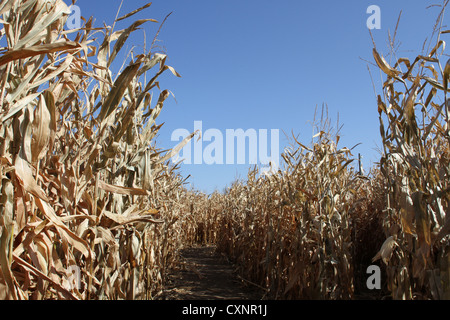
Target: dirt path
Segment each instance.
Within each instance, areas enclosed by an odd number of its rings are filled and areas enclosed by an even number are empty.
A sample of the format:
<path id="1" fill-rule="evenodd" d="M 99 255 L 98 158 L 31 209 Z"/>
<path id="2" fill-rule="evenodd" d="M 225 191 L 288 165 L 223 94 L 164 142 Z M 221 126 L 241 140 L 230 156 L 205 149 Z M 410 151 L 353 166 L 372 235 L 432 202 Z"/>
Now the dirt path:
<path id="1" fill-rule="evenodd" d="M 179 270 L 175 270 L 169 275 L 167 287 L 161 298 L 167 300 L 260 300 L 264 293 L 255 286 L 247 284 L 236 276 L 232 265 L 228 262 L 226 258 L 215 252 L 215 247 L 196 247 L 185 249 L 181 252 L 182 260 L 182 264 Z"/>

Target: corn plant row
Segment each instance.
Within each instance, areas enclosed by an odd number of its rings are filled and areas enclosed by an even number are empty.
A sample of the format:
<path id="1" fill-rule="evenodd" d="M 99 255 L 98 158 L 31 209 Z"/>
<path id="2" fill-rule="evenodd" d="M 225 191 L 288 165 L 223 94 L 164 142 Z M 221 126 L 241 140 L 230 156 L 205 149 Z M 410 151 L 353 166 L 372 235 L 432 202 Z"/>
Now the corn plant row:
<path id="1" fill-rule="evenodd" d="M 186 215 L 188 209 L 184 204 L 192 196 L 183 186 L 184 180 L 169 160 L 177 150 L 162 151 L 154 145 L 160 126 L 155 122 L 169 94 L 168 90 L 159 90 L 158 76 L 168 71 L 179 77 L 175 70 L 166 64 L 166 54 L 130 51 L 118 74 L 113 75 L 111 68 L 131 33 L 146 23 L 155 23 L 153 19 L 136 20 L 125 29 L 117 31 L 112 27 L 95 28 L 93 18 L 85 19 L 83 28 L 67 31 L 64 26 L 70 11 L 64 1 L 22 0 L 1 1 L 0 11 L 3 27 L 1 34 L 4 46 L 0 58 L 0 195 L 0 299 L 149 299 L 161 289 L 167 270 L 176 259 L 176 252 L 184 244 L 179 230 L 190 230 Z M 119 19 L 124 21 L 148 5 Z"/>

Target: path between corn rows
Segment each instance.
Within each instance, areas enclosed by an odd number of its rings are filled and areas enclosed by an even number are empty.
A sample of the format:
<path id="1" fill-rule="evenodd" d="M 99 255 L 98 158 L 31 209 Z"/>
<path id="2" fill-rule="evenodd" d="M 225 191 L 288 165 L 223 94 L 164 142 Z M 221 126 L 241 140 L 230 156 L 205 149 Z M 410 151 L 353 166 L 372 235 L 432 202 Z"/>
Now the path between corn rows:
<path id="1" fill-rule="evenodd" d="M 209 246 L 205 247 L 194 247 L 185 249 L 181 251 L 181 264 L 176 270 L 172 270 L 168 277 L 166 287 L 160 298 L 167 300 L 260 300 L 264 294 L 261 290 L 238 277 L 235 273 L 233 265 L 222 255 L 215 252 L 215 246 Z"/>

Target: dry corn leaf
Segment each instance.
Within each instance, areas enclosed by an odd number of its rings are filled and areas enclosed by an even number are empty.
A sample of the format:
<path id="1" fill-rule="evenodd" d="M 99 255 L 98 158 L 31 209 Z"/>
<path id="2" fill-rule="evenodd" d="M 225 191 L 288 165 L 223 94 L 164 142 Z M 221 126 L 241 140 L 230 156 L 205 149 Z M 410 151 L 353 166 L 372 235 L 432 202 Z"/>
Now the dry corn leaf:
<path id="1" fill-rule="evenodd" d="M 105 211 L 104 214 L 106 217 L 112 220 L 116 223 L 121 226 L 122 225 L 131 224 L 140 222 L 149 223 L 163 223 L 163 220 L 157 219 L 155 219 L 152 215 L 142 216 L 136 216 L 126 217 L 120 214 L 116 214 L 109 212 Z"/>
<path id="2" fill-rule="evenodd" d="M 442 46 L 442 52 L 446 51 L 445 50 L 446 44 L 444 40 L 439 40 L 435 47 L 431 50 L 428 56 L 429 57 L 431 58 L 436 53 L 438 49 Z"/>
<path id="3" fill-rule="evenodd" d="M 17 295 L 14 276 L 11 270 L 11 264 L 12 262 L 10 258 L 13 250 L 12 246 L 14 233 L 13 230 L 14 226 L 13 219 L 13 210 L 14 188 L 12 183 L 7 179 L 2 179 L 1 200 L 2 206 L 0 214 L 0 225 L 1 229 L 0 244 L 0 268 L 2 272 L 2 277 L 0 280 L 4 280 L 7 287 L 6 296 L 10 296 L 14 299 L 17 299 Z"/>
<path id="4" fill-rule="evenodd" d="M 82 48 L 80 47 L 82 46 L 78 43 L 70 41 L 61 42 L 41 45 L 34 46 L 15 50 L 11 50 L 6 53 L 0 57 L 0 66 L 16 60 L 28 58 L 33 56 L 52 53 L 60 51 L 74 50 Z"/>
<path id="5" fill-rule="evenodd" d="M 158 159 L 157 163 L 162 163 L 170 159 L 178 154 L 181 150 L 197 133 L 198 132 L 193 132 L 195 133 L 192 133 L 180 142 L 177 146 L 172 149 L 167 153 L 160 159 Z"/>
<path id="6" fill-rule="evenodd" d="M 419 191 L 413 193 L 412 196 L 415 214 L 416 228 L 417 234 L 418 236 L 419 246 L 422 246 L 422 244 L 431 245 L 431 236 L 430 223 L 428 215 L 425 208 L 423 197 L 424 193 Z"/>
<path id="7" fill-rule="evenodd" d="M 408 131 L 408 135 L 406 135 L 407 142 L 410 143 L 409 135 L 414 135 L 417 139 L 418 135 L 418 127 L 416 122 L 415 109 L 415 104 L 417 97 L 417 92 L 420 86 L 420 78 L 421 77 L 417 76 L 414 82 L 413 86 L 404 106 L 404 116 L 406 120 Z"/>
<path id="8" fill-rule="evenodd" d="M 425 80 L 435 88 L 437 89 L 444 90 L 445 90 L 444 86 L 439 82 L 429 77 L 425 76 L 421 77 Z"/>
<path id="9" fill-rule="evenodd" d="M 116 18 L 116 22 L 123 20 L 130 17 L 139 12 L 151 6 L 152 4 L 152 2 L 150 2 L 139 8 L 117 19 Z M 157 22 L 157 21 L 152 19 L 154 21 L 152 22 Z"/>
<path id="10" fill-rule="evenodd" d="M 42 189 L 36 182 L 36 181 L 33 177 L 33 172 L 29 163 L 23 158 L 22 154 L 18 154 L 16 158 L 15 164 L 14 166 L 16 175 L 25 191 L 29 192 L 35 196 L 44 200 L 45 201 L 49 201 L 45 193 Z"/>
<path id="11" fill-rule="evenodd" d="M 73 294 L 65 288 L 43 273 L 32 265 L 21 258 L 19 256 L 13 255 L 13 259 L 20 265 L 26 269 L 30 271 L 38 277 L 52 284 L 54 288 L 63 294 L 66 298 L 76 300 L 81 300 L 78 298 Z"/>
<path id="12" fill-rule="evenodd" d="M 41 94 L 37 108 L 35 110 L 35 114 L 33 124 L 31 149 L 32 155 L 32 160 L 34 164 L 41 159 L 45 155 L 50 136 L 50 125 L 51 117 L 49 109 L 47 105 L 43 96 Z"/>
<path id="13" fill-rule="evenodd" d="M 148 193 L 145 189 L 133 188 L 110 185 L 100 180 L 98 182 L 98 187 L 108 192 L 117 193 L 115 194 L 132 195 L 148 195 Z"/>
<path id="14" fill-rule="evenodd" d="M 39 79 L 34 81 L 29 85 L 27 89 L 29 90 L 40 86 L 43 84 L 55 79 L 69 68 L 73 62 L 74 57 L 72 55 L 68 55 L 64 61 L 64 62 L 57 66 L 57 68 L 53 70 L 49 69 L 52 71 L 50 72 L 45 74 L 45 76 Z"/>
<path id="15" fill-rule="evenodd" d="M 377 64 L 381 70 L 389 76 L 393 78 L 397 77 L 398 76 L 400 72 L 397 70 L 392 68 L 386 61 L 383 57 L 379 55 L 379 54 L 375 48 L 373 48 L 373 55 Z"/>
<path id="16" fill-rule="evenodd" d="M 446 65 L 444 69 L 443 78 L 443 86 L 445 90 L 448 90 L 448 82 L 450 79 L 450 59 L 448 59 Z"/>
<path id="17" fill-rule="evenodd" d="M 80 238 L 67 227 L 56 214 L 51 206 L 47 202 L 42 200 L 38 197 L 35 197 L 36 205 L 47 218 L 57 229 L 60 235 L 72 246 L 80 252 L 87 258 L 90 259 L 91 257 L 91 251 L 89 246 L 86 241 Z"/>
<path id="18" fill-rule="evenodd" d="M 373 257 L 372 262 L 374 262 L 380 259 L 387 265 L 397 244 L 394 236 L 391 236 L 386 239 L 381 248 L 379 252 Z"/>
<path id="19" fill-rule="evenodd" d="M 4 15 L 3 14 L 8 11 L 9 11 L 14 4 L 15 1 L 13 0 L 3 0 L 5 1 L 1 1 L 0 6 L 0 14 Z"/>
<path id="20" fill-rule="evenodd" d="M 6 115 L 2 118 L 2 122 L 4 122 L 29 105 L 38 97 L 42 94 L 40 93 L 32 93 L 34 94 L 30 94 L 16 102 L 11 107 L 8 111 Z"/>
<path id="21" fill-rule="evenodd" d="M 63 15 L 70 15 L 71 11 L 67 5 L 62 1 L 55 1 L 51 4 L 45 0 L 43 1 L 39 1 L 35 8 L 39 11 L 34 16 L 29 10 L 29 14 L 33 15 L 33 22 L 35 22 L 31 24 L 31 29 L 26 32 L 24 36 L 19 39 L 15 43 L 14 48 L 19 50 L 24 48 L 25 46 L 29 46 L 33 45 L 41 40 L 46 38 L 46 29 L 57 21 L 63 18 Z M 27 7 L 34 4 L 35 1 L 29 1 L 19 6 L 18 5 L 19 10 L 26 10 Z"/>
<path id="22" fill-rule="evenodd" d="M 141 20 L 138 20 L 134 22 L 131 26 L 124 30 L 114 32 L 121 35 L 118 37 L 111 54 L 107 64 L 108 68 L 115 59 L 118 53 L 121 49 L 127 40 L 130 34 L 136 30 L 141 25 L 147 22 L 157 22 L 156 20 L 152 19 L 145 19 Z M 114 37 L 114 35 L 111 36 Z"/>
<path id="23" fill-rule="evenodd" d="M 136 62 L 129 65 L 120 75 L 114 83 L 113 87 L 106 98 L 104 103 L 103 103 L 97 120 L 101 123 L 114 111 L 115 111 L 123 97 L 123 96 L 129 85 L 133 80 L 136 76 L 138 71 L 141 64 L 140 62 Z"/>

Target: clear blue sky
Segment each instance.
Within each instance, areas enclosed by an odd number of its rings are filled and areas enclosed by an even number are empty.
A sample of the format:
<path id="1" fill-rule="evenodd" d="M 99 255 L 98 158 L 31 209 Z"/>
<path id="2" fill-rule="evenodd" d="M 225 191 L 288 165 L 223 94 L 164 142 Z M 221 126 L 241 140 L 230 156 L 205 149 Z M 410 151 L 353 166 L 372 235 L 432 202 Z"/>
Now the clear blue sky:
<path id="1" fill-rule="evenodd" d="M 170 89 L 175 95 L 177 103 L 170 97 L 157 121 L 165 122 L 158 139 L 160 148 L 171 148 L 177 143 L 170 141 L 171 133 L 178 128 L 194 131 L 194 121 L 202 120 L 204 129 L 215 128 L 225 133 L 225 129 L 280 129 L 280 150 L 289 143 L 282 132 L 298 134 L 301 141 L 308 145 L 313 131 L 309 122 L 313 119 L 315 107 L 326 103 L 333 122 L 339 117 L 342 128 L 340 147 L 362 144 L 353 150 L 355 157 L 361 152 L 366 169 L 380 159 L 376 148 L 381 145 L 376 99 L 365 59 L 373 62 L 372 43 L 366 23 L 369 16 L 366 11 L 371 4 L 381 7 L 381 30 L 372 30 L 378 51 L 386 56 L 389 52 L 387 42 L 389 31 L 393 34 L 399 13 L 403 10 L 397 37 L 399 46 L 398 55 L 414 59 L 421 49 L 425 39 L 430 36 L 439 8 L 425 8 L 440 1 L 375 0 L 315 1 L 283 0 L 276 1 L 258 0 L 155 0 L 151 7 L 117 25 L 116 29 L 126 28 L 134 19 L 153 18 L 161 22 L 168 13 L 173 12 L 160 33 L 159 38 L 169 57 L 168 61 L 183 77 L 177 78 L 168 73 L 161 80 L 161 89 Z M 182 175 L 191 174 L 190 183 L 198 189 L 211 192 L 229 185 L 236 177 L 245 178 L 250 165 L 182 165 Z M 82 15 L 96 17 L 96 26 L 113 23 L 120 1 L 115 0 L 78 0 Z M 120 16 L 144 5 L 147 1 L 124 1 Z M 150 23 L 143 26 L 149 44 L 160 24 Z M 381 93 L 380 72 L 372 65 L 371 70 L 376 82 L 377 93 Z M 143 44 L 144 32 L 138 31 L 129 43 L 139 46 Z"/>

